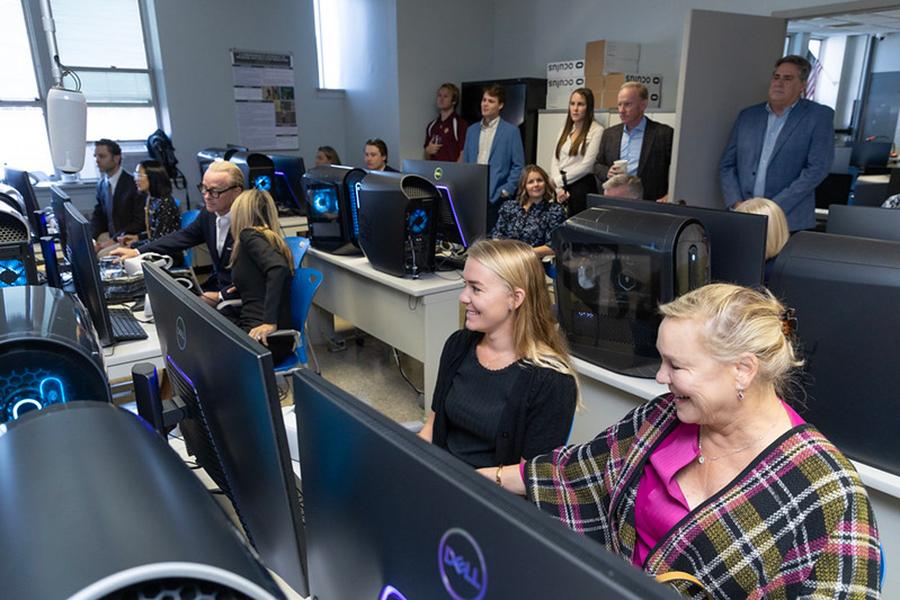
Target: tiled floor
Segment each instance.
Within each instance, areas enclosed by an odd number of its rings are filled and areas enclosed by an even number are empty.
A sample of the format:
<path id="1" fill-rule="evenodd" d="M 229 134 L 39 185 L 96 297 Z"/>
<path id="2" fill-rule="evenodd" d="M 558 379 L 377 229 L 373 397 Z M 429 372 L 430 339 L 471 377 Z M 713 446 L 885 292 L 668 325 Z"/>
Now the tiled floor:
<path id="1" fill-rule="evenodd" d="M 424 415 L 419 394 L 403 379 L 391 348 L 379 340 L 360 332 L 359 343 L 351 338 L 345 343 L 346 349 L 338 352 L 331 351 L 324 345 L 315 347 L 323 377 L 369 404 L 397 422 L 421 421 Z M 404 372 L 418 389 L 423 389 L 422 363 L 400 354 Z M 348 331 L 341 334 L 345 336 L 353 331 Z"/>

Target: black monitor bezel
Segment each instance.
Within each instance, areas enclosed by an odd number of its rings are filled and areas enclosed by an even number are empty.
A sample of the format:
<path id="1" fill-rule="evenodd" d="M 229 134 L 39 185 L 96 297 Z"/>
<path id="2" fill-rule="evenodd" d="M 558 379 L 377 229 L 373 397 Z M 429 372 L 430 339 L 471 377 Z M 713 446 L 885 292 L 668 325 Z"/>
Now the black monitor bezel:
<path id="1" fill-rule="evenodd" d="M 831 234 L 872 239 L 900 242 L 900 210 L 867 206 L 841 205 L 831 205 L 829 211 L 826 232 Z"/>
<path id="2" fill-rule="evenodd" d="M 39 238 L 47 233 L 43 230 L 43 225 L 39 216 L 40 206 L 34 191 L 28 171 L 5 167 L 4 172 L 5 181 L 9 185 L 15 188 L 22 196 L 24 202 L 27 214 L 25 215 L 32 230 L 31 232 L 32 238 Z"/>
<path id="3" fill-rule="evenodd" d="M 305 538 L 302 517 L 278 393 L 271 352 L 214 309 L 199 300 L 188 290 L 176 282 L 161 267 L 145 262 L 143 267 L 162 354 L 186 376 L 197 391 L 197 401 L 202 417 L 202 424 L 227 479 L 226 490 L 247 533 L 264 563 L 302 595 L 308 595 Z M 271 523 L 272 512 L 248 512 L 260 492 L 274 489 L 274 480 L 263 486 L 253 484 L 265 471 L 263 467 L 272 456 L 277 456 L 280 488 L 266 503 L 282 503 L 279 509 L 287 509 L 289 522 Z M 266 421 L 271 437 L 263 449 L 251 446 L 251 440 L 240 435 L 247 423 Z M 180 344 L 183 338 L 186 347 L 190 340 L 186 321 L 208 329 L 199 337 L 200 349 L 182 350 Z M 226 419 L 236 409 L 259 411 L 255 419 L 238 419 L 241 425 Z M 245 356 L 231 365 L 226 364 L 228 345 Z M 248 357 L 255 365 L 256 373 L 249 375 L 237 367 L 249 364 L 242 361 Z M 295 544 L 296 557 L 286 556 L 283 544 Z M 241 385 L 249 385 L 257 393 L 240 397 Z M 260 547 L 264 527 L 266 540 L 277 540 L 271 547 Z M 178 319 L 185 324 L 184 337 L 179 339 Z M 233 375 L 231 385 L 222 381 Z M 270 461 L 268 468 L 274 470 Z"/>

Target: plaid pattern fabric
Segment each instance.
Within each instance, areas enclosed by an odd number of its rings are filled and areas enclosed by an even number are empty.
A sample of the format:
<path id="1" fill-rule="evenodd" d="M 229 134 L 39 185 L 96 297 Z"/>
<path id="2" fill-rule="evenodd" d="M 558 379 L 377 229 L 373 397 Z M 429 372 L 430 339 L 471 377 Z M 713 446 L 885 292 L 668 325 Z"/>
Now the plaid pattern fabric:
<path id="1" fill-rule="evenodd" d="M 879 573 L 880 553 L 877 529 L 866 491 L 850 463 L 816 428 L 806 424 L 788 431 L 725 488 L 692 511 L 661 540 L 648 557 L 643 569 L 652 575 L 681 570 L 696 576 L 714 598 L 878 598 L 880 591 Z M 635 547 L 634 509 L 637 487 L 646 459 L 678 422 L 670 394 L 640 406 L 588 444 L 561 448 L 526 463 L 526 489 L 530 499 L 571 528 L 593 538 L 610 551 L 630 561 Z M 703 593 L 684 584 L 678 589 L 686 595 L 703 599 Z"/>

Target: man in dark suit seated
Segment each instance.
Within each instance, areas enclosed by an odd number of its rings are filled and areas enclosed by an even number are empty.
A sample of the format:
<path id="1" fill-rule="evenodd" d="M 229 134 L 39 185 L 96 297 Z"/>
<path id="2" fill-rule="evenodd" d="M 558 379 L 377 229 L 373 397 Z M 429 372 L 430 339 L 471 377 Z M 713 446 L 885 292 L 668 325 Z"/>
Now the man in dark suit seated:
<path id="1" fill-rule="evenodd" d="M 625 174 L 639 177 L 643 184 L 644 199 L 665 201 L 668 193 L 668 185 L 674 130 L 667 125 L 651 120 L 645 116 L 649 95 L 646 86 L 637 82 L 626 82 L 619 90 L 617 99 L 618 111 L 622 123 L 605 129 L 602 135 L 594 171 L 600 185 L 608 179 L 617 175 Z"/>
<path id="2" fill-rule="evenodd" d="M 202 297 L 209 304 L 213 306 L 226 297 L 232 285 L 230 265 L 233 241 L 230 231 L 230 215 L 231 205 L 244 188 L 244 178 L 240 169 L 233 163 L 225 161 L 216 161 L 209 166 L 203 177 L 203 183 L 198 187 L 204 199 L 204 207 L 194 221 L 185 228 L 141 245 L 137 249 L 122 248 L 111 251 L 111 255 L 130 258 L 142 253 L 153 252 L 176 256 L 183 251 L 203 243 L 207 244 L 213 267 L 213 275 L 205 282 Z"/>
<path id="3" fill-rule="evenodd" d="M 815 189 L 827 176 L 834 158 L 834 111 L 828 107 L 802 98 L 811 67 L 807 60 L 799 56 L 790 55 L 777 60 L 768 91 L 768 101 L 743 109 L 736 120 L 720 163 L 721 185 L 726 206 L 734 209 L 739 202 L 755 197 L 770 198 L 784 210 L 790 232 L 813 228 L 815 224 Z"/>
<path id="4" fill-rule="evenodd" d="M 98 250 L 114 245 L 119 237 L 128 234 L 137 234 L 145 230 L 144 200 L 138 192 L 133 176 L 121 169 L 122 155 L 119 144 L 109 139 L 101 139 L 95 143 L 94 158 L 102 175 L 97 184 L 96 197 L 97 203 L 94 209 L 91 221 L 93 238 L 97 241 Z"/>

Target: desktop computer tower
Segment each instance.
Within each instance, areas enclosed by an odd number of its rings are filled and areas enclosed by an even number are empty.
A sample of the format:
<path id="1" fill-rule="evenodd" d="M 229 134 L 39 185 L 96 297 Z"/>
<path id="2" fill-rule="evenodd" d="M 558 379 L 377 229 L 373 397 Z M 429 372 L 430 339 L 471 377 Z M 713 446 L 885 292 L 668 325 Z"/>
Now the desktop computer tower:
<path id="1" fill-rule="evenodd" d="M 604 368 L 630 376 L 653 378 L 659 366 L 659 357 L 655 347 L 658 327 L 661 321 L 657 306 L 709 282 L 709 243 L 704 227 L 696 219 L 661 213 L 650 213 L 620 208 L 590 208 L 567 221 L 552 233 L 552 244 L 556 251 L 556 267 L 555 290 L 560 324 L 567 338 L 572 354 Z"/>
<path id="2" fill-rule="evenodd" d="M 0 578 L 5 598 L 248 598 L 268 600 L 285 597 L 202 482 L 145 422 L 125 410 L 98 401 L 55 405 L 29 414 L 8 425 L 0 439 L 0 462 L 3 466 L 4 508 L 0 513 L 0 555 L 11 559 L 0 561 Z"/>
<path id="3" fill-rule="evenodd" d="M 0 369 L 0 424 L 12 422 L 28 412 L 75 400 L 97 400 L 110 403 L 111 395 L 102 359 L 101 348 L 86 310 L 74 295 L 68 295 L 58 289 L 47 286 L 24 286 L 0 289 Z"/>
<path id="4" fill-rule="evenodd" d="M 0 202 L 0 288 L 25 285 L 38 283 L 34 254 L 32 248 L 29 221 L 9 203 Z"/>
<path id="5" fill-rule="evenodd" d="M 357 193 L 358 184 L 366 175 L 366 171 L 358 168 L 338 165 L 327 165 L 312 168 L 303 175 L 301 182 L 308 222 L 310 243 L 314 248 L 340 255 L 353 255 L 360 254 L 358 238 L 359 232 Z"/>
<path id="6" fill-rule="evenodd" d="M 416 277 L 420 274 L 435 271 L 435 240 L 437 208 L 441 197 L 436 187 L 423 177 L 397 173 L 369 172 L 358 187 L 359 217 L 359 240 L 361 249 L 375 269 L 400 277 L 408 276 Z"/>

